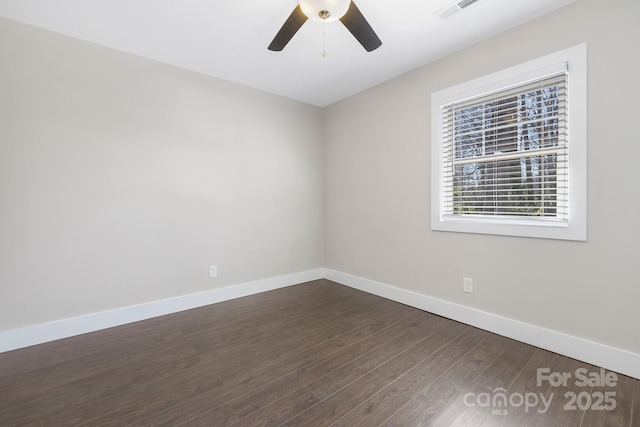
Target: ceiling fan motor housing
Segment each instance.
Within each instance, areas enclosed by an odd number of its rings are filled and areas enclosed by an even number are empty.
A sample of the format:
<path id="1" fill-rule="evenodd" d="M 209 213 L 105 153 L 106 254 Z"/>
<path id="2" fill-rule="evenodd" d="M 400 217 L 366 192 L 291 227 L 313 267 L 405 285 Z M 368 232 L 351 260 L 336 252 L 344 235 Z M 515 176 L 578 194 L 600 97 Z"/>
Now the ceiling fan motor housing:
<path id="1" fill-rule="evenodd" d="M 351 2 L 351 0 L 299 0 L 300 6 L 304 14 L 310 19 L 318 21 L 326 21 L 328 22 L 337 20 L 344 16 L 348 10 Z"/>

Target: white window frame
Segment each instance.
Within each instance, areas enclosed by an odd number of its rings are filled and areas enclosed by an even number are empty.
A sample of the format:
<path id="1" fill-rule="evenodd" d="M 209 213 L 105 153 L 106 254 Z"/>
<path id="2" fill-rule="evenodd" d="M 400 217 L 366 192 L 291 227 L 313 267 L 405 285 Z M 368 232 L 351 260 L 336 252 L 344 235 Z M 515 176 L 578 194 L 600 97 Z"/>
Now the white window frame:
<path id="1" fill-rule="evenodd" d="M 587 241 L 587 44 L 581 44 L 501 71 L 436 92 L 431 94 L 431 230 L 555 239 L 582 241 Z M 478 96 L 536 79 L 554 72 L 560 66 L 566 67 L 568 74 L 568 158 L 569 164 L 568 187 L 568 212 L 566 221 L 546 221 L 542 219 L 518 219 L 502 217 L 477 217 L 465 215 L 444 215 L 444 200 L 446 196 L 442 177 L 444 168 L 443 149 L 442 107 L 450 103 Z"/>

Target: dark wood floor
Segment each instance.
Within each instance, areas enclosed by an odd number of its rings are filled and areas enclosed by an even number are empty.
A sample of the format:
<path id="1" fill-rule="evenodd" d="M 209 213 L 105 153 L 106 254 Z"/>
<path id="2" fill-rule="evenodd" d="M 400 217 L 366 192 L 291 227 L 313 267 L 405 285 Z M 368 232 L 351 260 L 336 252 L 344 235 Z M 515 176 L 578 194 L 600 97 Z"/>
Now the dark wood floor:
<path id="1" fill-rule="evenodd" d="M 616 374 L 616 385 L 582 386 L 575 370 L 582 368 L 595 375 L 599 368 L 327 281 L 317 281 L 24 349 L 0 354 L 0 426 L 142 425 L 235 426 L 281 425 L 292 426 L 616 426 L 640 426 L 640 381 Z M 564 384 L 552 388 L 547 380 L 538 385 L 537 368 L 548 368 L 550 373 L 570 373 L 573 377 Z M 507 406 L 501 405 L 501 396 L 507 399 Z M 616 405 L 614 410 L 597 409 Z M 522 400 L 530 401 L 526 411 Z"/>

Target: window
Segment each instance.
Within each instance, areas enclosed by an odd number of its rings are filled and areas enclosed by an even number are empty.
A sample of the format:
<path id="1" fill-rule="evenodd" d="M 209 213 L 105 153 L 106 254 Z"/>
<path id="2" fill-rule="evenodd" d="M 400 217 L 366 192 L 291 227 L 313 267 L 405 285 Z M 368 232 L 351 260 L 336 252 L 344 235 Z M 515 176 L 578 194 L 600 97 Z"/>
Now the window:
<path id="1" fill-rule="evenodd" d="M 503 71 L 432 94 L 432 229 L 438 230 L 576 240 L 586 240 L 586 45 L 581 45 Z"/>

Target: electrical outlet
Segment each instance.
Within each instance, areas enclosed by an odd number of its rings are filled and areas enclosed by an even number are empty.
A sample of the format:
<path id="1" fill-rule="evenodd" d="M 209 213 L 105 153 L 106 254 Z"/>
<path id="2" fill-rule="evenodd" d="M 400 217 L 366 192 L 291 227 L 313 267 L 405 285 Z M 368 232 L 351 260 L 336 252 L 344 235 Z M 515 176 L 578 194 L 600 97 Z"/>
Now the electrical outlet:
<path id="1" fill-rule="evenodd" d="M 463 291 L 466 293 L 473 293 L 473 282 L 471 278 L 463 278 Z"/>
<path id="2" fill-rule="evenodd" d="M 210 278 L 214 278 L 217 277 L 217 265 L 211 265 L 209 271 L 209 276 Z"/>

